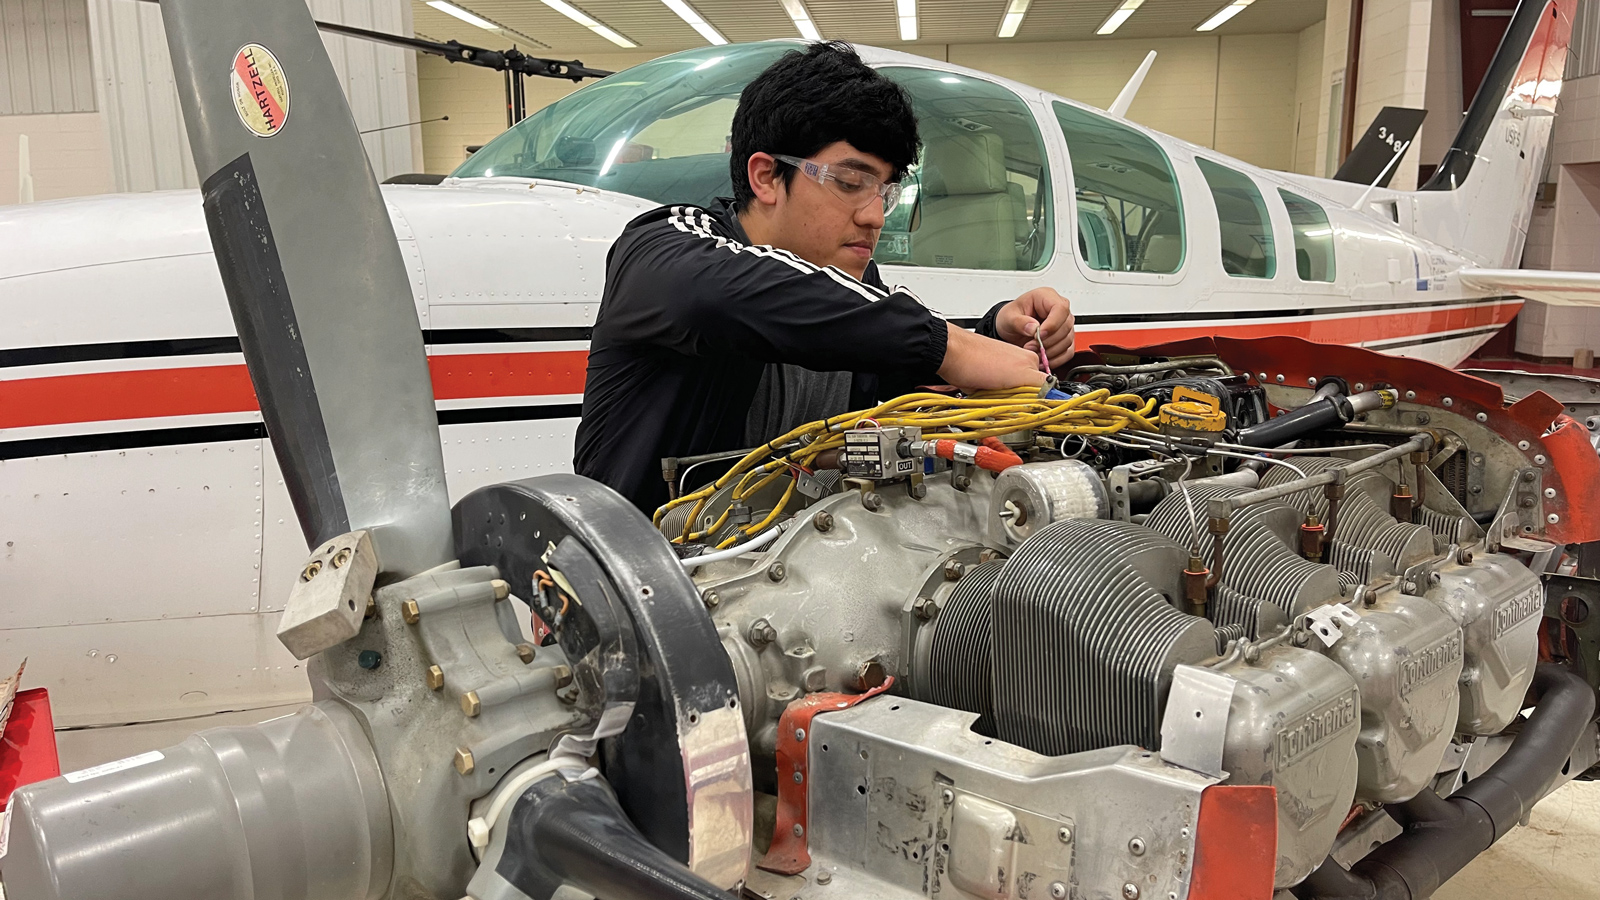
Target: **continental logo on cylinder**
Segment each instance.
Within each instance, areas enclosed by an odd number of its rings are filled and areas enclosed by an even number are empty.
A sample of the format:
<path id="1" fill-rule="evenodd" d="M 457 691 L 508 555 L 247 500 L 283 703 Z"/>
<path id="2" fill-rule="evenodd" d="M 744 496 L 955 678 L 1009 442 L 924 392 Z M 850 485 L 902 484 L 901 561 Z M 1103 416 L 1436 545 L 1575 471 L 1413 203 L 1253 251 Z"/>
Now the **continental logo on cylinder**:
<path id="1" fill-rule="evenodd" d="M 259 137 L 270 138 L 283 128 L 289 109 L 289 94 L 286 76 L 276 57 L 262 45 L 252 43 L 244 45 L 236 54 L 230 78 L 232 95 L 239 117 L 246 128 Z"/>
<path id="2" fill-rule="evenodd" d="M 1461 634 L 1457 632 L 1414 654 L 1401 663 L 1399 691 L 1402 698 L 1407 695 L 1416 687 L 1434 679 L 1462 658 L 1463 644 Z"/>
<path id="3" fill-rule="evenodd" d="M 1276 756 L 1275 769 L 1281 771 L 1324 744 L 1336 735 L 1355 724 L 1357 712 L 1355 698 L 1347 694 L 1328 703 L 1279 731 L 1276 736 Z"/>
<path id="4" fill-rule="evenodd" d="M 1536 585 L 1521 594 L 1512 597 L 1501 603 L 1494 611 L 1494 638 L 1497 639 L 1521 623 L 1541 613 L 1544 606 L 1543 585 Z"/>

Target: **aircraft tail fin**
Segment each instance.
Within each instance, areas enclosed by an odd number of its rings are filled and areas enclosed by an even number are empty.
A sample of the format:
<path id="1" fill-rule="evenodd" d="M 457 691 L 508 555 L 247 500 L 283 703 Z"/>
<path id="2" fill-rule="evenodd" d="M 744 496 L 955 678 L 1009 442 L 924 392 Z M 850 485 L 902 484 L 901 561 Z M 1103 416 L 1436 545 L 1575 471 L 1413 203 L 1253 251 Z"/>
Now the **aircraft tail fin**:
<path id="1" fill-rule="evenodd" d="M 1487 267 L 1515 267 L 1520 262 L 1535 193 L 1544 170 L 1557 99 L 1561 89 L 1577 0 L 1520 0 L 1505 35 L 1447 153 L 1433 176 L 1414 194 L 1417 204 L 1416 231 L 1421 235 L 1453 249 Z"/>
<path id="2" fill-rule="evenodd" d="M 1409 147 L 1427 114 L 1425 109 L 1385 106 L 1380 111 L 1334 176 L 1335 180 L 1387 188 L 1392 175 L 1392 164 L 1396 156 L 1402 156 Z"/>

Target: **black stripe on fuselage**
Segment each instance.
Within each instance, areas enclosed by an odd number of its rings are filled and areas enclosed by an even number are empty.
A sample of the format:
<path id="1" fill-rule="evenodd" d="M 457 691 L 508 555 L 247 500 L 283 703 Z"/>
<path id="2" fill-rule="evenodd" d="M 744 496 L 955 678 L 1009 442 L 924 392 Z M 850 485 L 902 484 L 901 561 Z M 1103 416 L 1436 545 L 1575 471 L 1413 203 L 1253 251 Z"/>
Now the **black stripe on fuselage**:
<path id="1" fill-rule="evenodd" d="M 0 368 L 110 359 L 198 355 L 242 352 L 237 337 L 219 337 L 100 343 L 0 349 Z M 1210 311 L 1109 315 L 1081 314 L 1075 317 L 1078 326 L 1188 322 L 1256 320 L 1268 321 L 1326 315 L 1389 311 L 1398 314 L 1422 308 L 1481 305 L 1522 299 L 1509 295 L 1486 298 L 1319 307 L 1299 309 Z M 591 340 L 593 328 L 585 326 L 568 327 L 427 329 L 422 332 L 427 345 L 530 343 Z M 979 318 L 949 318 L 952 323 L 971 328 L 979 322 Z"/>
<path id="2" fill-rule="evenodd" d="M 258 422 L 160 429 L 149 429 L 6 441 L 0 441 L 0 460 L 197 444 L 209 444 L 262 439 L 267 434 L 264 425 Z M 554 404 L 541 406 L 495 407 L 439 410 L 437 415 L 440 426 L 496 422 L 554 420 L 579 418 L 582 404 Z"/>

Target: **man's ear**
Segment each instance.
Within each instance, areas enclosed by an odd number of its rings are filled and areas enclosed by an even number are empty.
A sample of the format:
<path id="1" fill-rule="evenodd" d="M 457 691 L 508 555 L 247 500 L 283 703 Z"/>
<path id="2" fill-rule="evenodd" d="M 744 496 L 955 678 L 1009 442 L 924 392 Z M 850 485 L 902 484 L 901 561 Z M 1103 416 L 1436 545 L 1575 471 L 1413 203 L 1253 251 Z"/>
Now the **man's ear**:
<path id="1" fill-rule="evenodd" d="M 775 206 L 778 201 L 779 195 L 785 187 L 779 173 L 776 160 L 769 154 L 758 152 L 752 154 L 747 162 L 747 176 L 756 202 L 768 206 Z"/>

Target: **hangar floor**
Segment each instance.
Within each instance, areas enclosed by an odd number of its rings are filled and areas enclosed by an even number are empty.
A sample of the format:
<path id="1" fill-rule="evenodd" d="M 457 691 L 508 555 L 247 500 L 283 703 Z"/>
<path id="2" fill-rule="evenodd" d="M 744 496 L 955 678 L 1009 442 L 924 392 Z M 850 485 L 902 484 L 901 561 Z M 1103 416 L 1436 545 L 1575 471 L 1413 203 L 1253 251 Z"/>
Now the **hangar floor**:
<path id="1" fill-rule="evenodd" d="M 1600 900 L 1600 885 L 1595 882 L 1595 873 L 1600 871 L 1600 782 L 1570 782 L 1535 807 L 1528 826 L 1515 829 L 1436 893 L 1433 900 L 1484 900 L 1488 898 L 1514 898 L 1518 900 Z M 227 725 L 247 724 L 294 712 L 295 706 L 241 713 L 229 713 L 197 719 L 109 728 L 57 732 L 57 739 L 62 771 L 72 771 L 178 743 L 195 731 Z"/>

